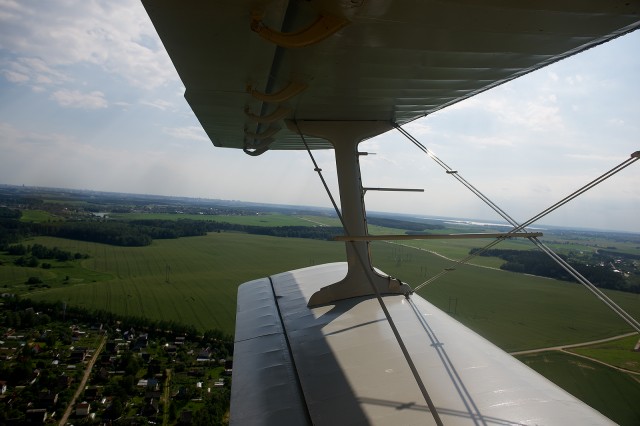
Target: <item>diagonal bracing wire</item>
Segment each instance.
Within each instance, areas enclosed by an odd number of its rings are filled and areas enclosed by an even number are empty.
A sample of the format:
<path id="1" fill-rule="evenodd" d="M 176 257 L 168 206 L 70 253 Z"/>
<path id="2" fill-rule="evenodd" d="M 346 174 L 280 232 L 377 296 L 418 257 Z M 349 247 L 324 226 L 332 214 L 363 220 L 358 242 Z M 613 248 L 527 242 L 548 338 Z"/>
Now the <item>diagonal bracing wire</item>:
<path id="1" fill-rule="evenodd" d="M 597 185 L 635 162 L 640 159 L 640 151 L 634 152 L 629 158 L 605 173 L 525 222 L 520 225 L 503 210 L 462 177 L 459 173 L 451 168 L 405 130 L 395 123 L 395 128 L 435 161 L 462 184 L 469 189 L 514 227 L 508 233 L 514 233 L 525 229 L 525 227 L 533 223 Z M 542 251 L 548 255 L 580 283 L 582 284 L 626 322 L 639 333 L 640 331 L 640 323 L 623 309 L 609 298 L 600 290 L 551 249 L 535 237 L 527 238 Z M 502 241 L 505 238 L 500 238 L 487 245 L 480 250 L 456 262 L 456 264 L 463 264 Z M 415 288 L 415 292 L 450 271 L 453 268 L 448 268 Z"/>
<path id="2" fill-rule="evenodd" d="M 634 153 L 626 160 L 602 175 L 558 202 L 525 222 L 519 225 L 512 219 L 503 216 L 507 221 L 515 227 L 507 233 L 512 233 L 522 231 L 527 226 L 533 223 L 585 192 L 614 174 L 620 171 L 639 159 L 640 155 L 640 151 Z M 497 239 L 487 245 L 474 253 L 455 262 L 458 264 L 464 264 L 473 258 L 481 254 L 503 240 Z M 436 275 L 414 289 L 416 291 L 453 269 L 447 269 Z M 533 242 L 537 241 L 540 245 L 541 250 L 545 251 L 544 246 L 537 238 Z"/>
<path id="3" fill-rule="evenodd" d="M 439 426 L 443 426 L 443 423 L 431 398 L 424 384 L 396 326 L 378 290 L 369 274 L 365 274 L 369 283 L 398 343 L 400 348 L 407 363 L 436 423 Z M 298 126 L 297 122 L 294 122 L 298 133 L 301 137 L 303 143 L 314 165 L 314 169 L 318 174 L 337 214 L 346 235 L 350 235 L 347 229 L 342 215 L 322 174 L 322 170 L 318 165 L 309 147 L 303 134 Z M 361 256 L 360 251 L 353 249 L 362 268 L 366 268 L 365 261 Z M 350 244 L 355 245 L 355 242 L 351 241 Z"/>

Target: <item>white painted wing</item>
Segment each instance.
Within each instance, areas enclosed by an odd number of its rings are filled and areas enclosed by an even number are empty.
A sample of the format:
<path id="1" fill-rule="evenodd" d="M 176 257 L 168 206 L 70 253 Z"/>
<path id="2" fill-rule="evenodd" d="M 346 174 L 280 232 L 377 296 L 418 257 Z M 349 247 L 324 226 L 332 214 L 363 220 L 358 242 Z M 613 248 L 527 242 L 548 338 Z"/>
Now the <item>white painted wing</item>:
<path id="1" fill-rule="evenodd" d="M 401 352 L 376 298 L 355 298 L 316 308 L 307 308 L 308 297 L 323 286 L 340 280 L 346 273 L 346 263 L 334 263 L 287 272 L 244 284 L 239 288 L 232 388 L 231 424 L 236 425 L 366 425 L 427 425 L 435 423 Z M 384 299 L 444 425 L 605 425 L 614 423 L 418 296 L 391 295 Z"/>

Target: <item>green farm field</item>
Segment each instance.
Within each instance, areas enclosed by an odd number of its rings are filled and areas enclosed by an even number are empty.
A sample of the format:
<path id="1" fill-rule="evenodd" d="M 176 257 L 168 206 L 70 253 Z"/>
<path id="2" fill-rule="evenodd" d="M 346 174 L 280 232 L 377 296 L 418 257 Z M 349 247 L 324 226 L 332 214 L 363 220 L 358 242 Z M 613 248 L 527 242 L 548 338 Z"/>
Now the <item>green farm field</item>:
<path id="1" fill-rule="evenodd" d="M 518 359 L 527 365 L 616 422 L 623 426 L 635 426 L 640 424 L 640 386 L 638 379 L 609 367 L 604 366 L 572 355 L 555 351 L 529 355 L 518 356 Z"/>
<path id="2" fill-rule="evenodd" d="M 119 314 L 147 316 L 156 319 L 173 320 L 193 325 L 200 329 L 217 328 L 229 333 L 234 331 L 237 286 L 241 283 L 284 271 L 344 259 L 343 243 L 302 239 L 282 238 L 224 232 L 211 233 L 206 236 L 154 241 L 151 246 L 130 248 L 44 237 L 38 237 L 25 243 L 36 243 L 91 255 L 88 259 L 55 266 L 49 270 L 3 266 L 0 270 L 1 279 L 37 300 L 63 300 L 83 307 L 109 310 Z M 579 285 L 466 264 L 424 288 L 419 293 L 437 306 L 507 351 L 517 351 L 601 339 L 630 331 L 629 327 Z M 443 258 L 429 252 L 377 241 L 372 247 L 373 263 L 382 270 L 407 282 L 414 287 L 452 264 Z M 615 301 L 636 316 L 640 316 L 640 296 L 628 293 L 610 292 Z M 28 290 L 24 283 L 27 277 L 38 275 L 53 288 Z"/>
<path id="3" fill-rule="evenodd" d="M 313 225 L 308 221 L 294 216 L 275 213 L 270 213 L 251 215 L 216 215 L 153 213 L 113 213 L 108 215 L 113 219 L 130 220 L 150 220 L 154 219 L 171 220 L 178 220 L 183 219 L 224 222 L 241 225 L 264 226 L 308 226 Z"/>
<path id="4" fill-rule="evenodd" d="M 64 220 L 63 218 L 42 210 L 24 210 L 20 219 L 23 222 L 34 222 L 39 223 L 51 221 L 60 221 Z"/>
<path id="5" fill-rule="evenodd" d="M 419 294 L 461 322 L 509 352 L 597 340 L 633 331 L 630 327 L 607 308 L 587 290 L 578 284 L 471 265 L 462 265 L 421 289 Z M 435 254 L 392 243 L 377 242 L 372 245 L 372 257 L 375 265 L 383 271 L 404 281 L 414 287 L 454 264 Z M 605 291 L 613 300 L 637 318 L 640 317 L 640 295 L 614 291 Z"/>
<path id="6" fill-rule="evenodd" d="M 97 309 L 102 309 L 125 315 L 143 316 L 155 319 L 172 320 L 193 325 L 202 330 L 216 328 L 232 334 L 234 330 L 237 286 L 241 283 L 291 269 L 340 260 L 345 249 L 338 243 L 311 240 L 285 239 L 236 233 L 211 233 L 206 236 L 154 241 L 151 246 L 130 248 L 44 237 L 35 238 L 27 242 L 90 254 L 90 258 L 82 261 L 83 269 L 96 272 L 100 277 L 83 277 L 87 272 L 78 271 L 79 277 L 72 271 L 60 268 L 61 274 L 70 276 L 69 284 L 56 284 L 50 289 L 38 289 L 28 295 L 35 300 L 63 300 L 70 304 Z M 47 273 L 55 274 L 59 271 L 54 267 Z"/>
<path id="7" fill-rule="evenodd" d="M 639 342 L 639 337 L 637 334 L 626 338 L 583 347 L 567 349 L 570 352 L 598 360 L 607 364 L 615 366 L 622 369 L 635 372 L 640 374 L 640 352 L 634 352 L 630 350 Z M 638 378 L 640 382 L 640 376 Z"/>

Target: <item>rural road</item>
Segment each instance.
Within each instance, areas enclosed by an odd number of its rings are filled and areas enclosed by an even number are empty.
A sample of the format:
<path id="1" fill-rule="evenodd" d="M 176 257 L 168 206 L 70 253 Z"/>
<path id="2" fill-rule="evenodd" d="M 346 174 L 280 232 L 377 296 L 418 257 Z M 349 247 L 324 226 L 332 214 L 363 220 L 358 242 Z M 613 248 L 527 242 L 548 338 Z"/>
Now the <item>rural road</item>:
<path id="1" fill-rule="evenodd" d="M 640 375 L 640 373 L 636 371 L 626 369 L 609 364 L 600 360 L 583 355 L 568 351 L 567 349 L 591 345 L 615 340 L 635 335 L 639 333 L 633 332 L 628 333 L 604 339 L 574 344 L 557 346 L 537 349 L 513 352 L 509 354 L 513 356 L 538 353 L 548 351 L 559 351 L 597 363 L 628 374 Z"/>
<path id="2" fill-rule="evenodd" d="M 563 350 L 571 348 L 591 345 L 615 340 L 638 334 L 635 332 L 631 332 L 624 334 L 620 335 L 598 340 L 573 344 L 556 346 L 529 350 L 513 352 L 510 352 L 510 355 L 521 355 L 537 353 L 546 351 L 559 350 Z"/>
<path id="3" fill-rule="evenodd" d="M 87 365 L 85 372 L 81 381 L 76 391 L 59 423 L 59 426 L 64 426 L 66 423 L 72 411 L 75 404 L 76 400 L 80 395 L 84 389 L 85 386 L 91 372 L 92 368 L 96 361 L 105 344 L 107 337 L 105 333 L 98 347 L 95 351 L 91 359 Z"/>

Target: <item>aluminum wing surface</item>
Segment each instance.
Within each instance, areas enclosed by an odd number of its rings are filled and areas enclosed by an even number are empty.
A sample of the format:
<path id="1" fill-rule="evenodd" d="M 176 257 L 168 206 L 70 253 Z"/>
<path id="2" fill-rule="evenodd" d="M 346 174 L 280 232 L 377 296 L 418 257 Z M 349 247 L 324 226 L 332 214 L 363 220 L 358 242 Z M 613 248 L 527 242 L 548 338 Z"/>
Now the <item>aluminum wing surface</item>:
<path id="1" fill-rule="evenodd" d="M 311 308 L 306 305 L 312 293 L 347 274 L 346 263 L 333 263 L 291 271 L 243 284 L 239 287 L 231 403 L 231 425 L 437 425 L 418 388 L 377 300 L 370 297 L 345 299 L 330 305 Z M 432 305 L 414 293 L 409 299 L 402 295 L 388 295 L 383 298 L 404 340 L 443 424 L 448 426 L 465 425 L 608 425 L 612 422 Z"/>
<path id="2" fill-rule="evenodd" d="M 283 120 L 378 120 L 403 124 L 635 29 L 640 25 L 640 0 L 530 0 L 447 1 L 369 0 L 264 0 L 204 1 L 142 0 L 186 88 L 185 97 L 215 146 L 237 148 L 303 149 L 300 138 L 286 127 Z M 329 143 L 319 139 L 309 139 L 313 148 L 330 148 Z"/>

